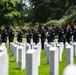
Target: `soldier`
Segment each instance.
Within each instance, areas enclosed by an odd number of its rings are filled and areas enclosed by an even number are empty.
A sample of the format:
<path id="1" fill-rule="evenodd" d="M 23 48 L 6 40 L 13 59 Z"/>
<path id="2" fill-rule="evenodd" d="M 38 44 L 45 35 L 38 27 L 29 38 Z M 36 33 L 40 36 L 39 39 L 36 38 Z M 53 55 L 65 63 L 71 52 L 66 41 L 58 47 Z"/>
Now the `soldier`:
<path id="1" fill-rule="evenodd" d="M 76 24 L 74 25 L 73 36 L 73 41 L 76 42 Z"/>
<path id="2" fill-rule="evenodd" d="M 17 36 L 17 40 L 18 42 L 22 42 L 23 33 L 22 26 L 23 25 L 19 25 L 18 29 L 19 27 L 19 30 Z"/>
<path id="3" fill-rule="evenodd" d="M 26 35 L 27 43 L 29 43 L 30 44 L 32 36 L 32 31 L 30 26 L 28 26 L 28 30 L 26 31 Z"/>
<path id="4" fill-rule="evenodd" d="M 10 24 L 9 35 L 9 45 L 11 41 L 12 43 L 14 40 L 14 33 L 13 26 L 14 25 Z"/>
<path id="5" fill-rule="evenodd" d="M 72 39 L 72 30 L 70 26 L 70 24 L 68 24 L 66 30 L 66 35 L 65 33 L 66 41 L 66 42 L 70 43 Z"/>
<path id="6" fill-rule="evenodd" d="M 64 42 L 64 28 L 63 30 L 62 25 L 59 25 L 57 32 L 58 32 L 58 42 Z"/>
<path id="7" fill-rule="evenodd" d="M 36 45 L 39 41 L 39 32 L 37 27 L 35 26 L 34 25 L 33 37 L 33 41 Z"/>
<path id="8" fill-rule="evenodd" d="M 48 35 L 48 43 L 54 42 L 55 32 L 52 26 L 49 26 Z"/>
<path id="9" fill-rule="evenodd" d="M 8 32 L 7 31 L 5 25 L 2 25 L 1 28 L 1 41 L 2 43 L 6 43 L 7 41 Z"/>
<path id="10" fill-rule="evenodd" d="M 42 49 L 44 49 L 44 44 L 46 37 L 45 33 L 46 34 L 45 26 L 43 24 L 42 27 L 40 34 L 41 32 L 41 41 Z"/>

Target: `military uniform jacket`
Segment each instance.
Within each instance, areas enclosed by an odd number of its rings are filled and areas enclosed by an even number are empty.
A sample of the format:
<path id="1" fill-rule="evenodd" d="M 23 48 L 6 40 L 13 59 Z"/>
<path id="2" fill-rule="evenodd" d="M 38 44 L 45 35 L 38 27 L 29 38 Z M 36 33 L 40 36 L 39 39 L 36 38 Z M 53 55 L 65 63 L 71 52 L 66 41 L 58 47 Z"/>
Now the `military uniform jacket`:
<path id="1" fill-rule="evenodd" d="M 33 31 L 33 41 L 37 43 L 39 42 L 39 32 L 37 31 Z"/>
<path id="2" fill-rule="evenodd" d="M 22 42 L 23 32 L 23 30 L 19 31 L 18 32 L 17 37 L 17 41 L 20 42 Z"/>
<path id="3" fill-rule="evenodd" d="M 60 29 L 58 29 L 58 38 L 63 38 L 64 36 L 64 29 L 62 28 Z"/>
<path id="4" fill-rule="evenodd" d="M 72 29 L 70 27 L 67 31 L 66 29 L 66 39 L 71 39 L 72 35 Z"/>
<path id="5" fill-rule="evenodd" d="M 1 37 L 2 41 L 6 42 L 8 34 L 7 30 L 5 29 L 1 31 Z"/>
<path id="6" fill-rule="evenodd" d="M 9 31 L 9 41 L 12 42 L 13 42 L 14 38 L 14 31 L 15 30 L 11 29 Z"/>
<path id="7" fill-rule="evenodd" d="M 48 39 L 49 39 L 53 40 L 55 36 L 55 31 L 53 30 L 48 30 Z"/>
<path id="8" fill-rule="evenodd" d="M 46 38 L 46 30 L 44 29 L 42 30 L 41 30 L 40 34 L 41 32 L 41 40 L 45 40 Z"/>
<path id="9" fill-rule="evenodd" d="M 26 33 L 26 38 L 32 38 L 32 30 L 30 29 L 31 30 L 27 30 Z"/>

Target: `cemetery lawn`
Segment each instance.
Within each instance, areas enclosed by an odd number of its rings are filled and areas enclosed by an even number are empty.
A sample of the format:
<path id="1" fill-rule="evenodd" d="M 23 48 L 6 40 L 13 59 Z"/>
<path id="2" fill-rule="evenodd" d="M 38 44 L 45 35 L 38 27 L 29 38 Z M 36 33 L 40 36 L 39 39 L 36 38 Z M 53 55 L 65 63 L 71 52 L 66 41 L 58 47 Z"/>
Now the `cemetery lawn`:
<path id="1" fill-rule="evenodd" d="M 20 70 L 18 69 L 18 63 L 14 62 L 14 58 L 10 52 L 10 50 L 9 50 L 9 44 L 7 44 L 7 48 L 8 48 L 8 54 L 9 54 L 9 75 L 26 75 L 26 70 Z M 39 67 L 39 74 L 38 75 L 49 75 L 49 65 L 48 64 L 46 64 L 46 56 L 45 56 L 45 53 L 43 49 L 41 53 L 41 66 Z M 65 56 L 65 48 L 64 48 L 64 52 L 63 52 L 63 59 L 62 62 L 59 63 L 59 75 L 62 75 L 63 71 L 66 65 L 66 56 Z M 76 60 L 74 61 L 76 63 Z M 75 58 L 76 59 L 76 58 Z"/>

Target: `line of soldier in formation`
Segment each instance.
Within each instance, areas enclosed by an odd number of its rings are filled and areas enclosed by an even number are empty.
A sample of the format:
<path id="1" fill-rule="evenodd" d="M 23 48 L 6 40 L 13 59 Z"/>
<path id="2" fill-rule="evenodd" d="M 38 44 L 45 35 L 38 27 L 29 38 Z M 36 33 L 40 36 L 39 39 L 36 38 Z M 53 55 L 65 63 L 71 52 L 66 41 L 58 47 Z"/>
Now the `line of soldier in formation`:
<path id="1" fill-rule="evenodd" d="M 41 41 L 42 49 L 44 49 L 44 43 L 47 38 L 47 42 L 49 43 L 54 42 L 55 38 L 55 36 L 58 36 L 58 42 L 65 42 L 63 43 L 68 42 L 69 44 L 72 40 L 72 38 L 74 42 L 75 41 L 76 43 L 76 23 L 73 27 L 72 29 L 70 25 L 71 24 L 67 24 L 67 27 L 65 29 L 61 26 L 63 25 L 60 25 L 56 28 L 55 29 L 53 25 L 51 25 L 46 28 L 44 27 L 46 26 L 42 25 L 41 28 L 39 28 L 35 26 L 34 25 L 33 31 L 29 25 L 28 28 L 25 32 L 24 32 L 22 28 L 22 25 L 19 25 L 18 29 L 19 27 L 17 34 L 17 40 L 18 42 L 22 42 L 23 34 L 25 34 L 26 35 L 27 43 L 30 43 L 32 38 L 33 38 L 33 41 L 36 45 L 38 43 L 40 38 L 41 38 Z M 1 28 L 0 32 L 1 36 L 1 41 L 2 43 L 6 43 L 7 41 L 7 36 L 9 39 L 9 43 L 12 42 L 13 42 L 15 33 L 14 30 L 13 26 L 14 25 L 10 24 L 10 27 L 8 31 L 6 29 L 5 25 L 2 25 Z"/>

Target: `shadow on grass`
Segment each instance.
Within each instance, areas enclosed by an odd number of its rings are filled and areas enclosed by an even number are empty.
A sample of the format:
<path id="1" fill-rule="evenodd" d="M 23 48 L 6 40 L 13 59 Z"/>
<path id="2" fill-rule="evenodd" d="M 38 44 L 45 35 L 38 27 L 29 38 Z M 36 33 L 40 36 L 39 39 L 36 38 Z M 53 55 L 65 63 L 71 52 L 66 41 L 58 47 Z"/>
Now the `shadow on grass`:
<path id="1" fill-rule="evenodd" d="M 15 70 L 19 71 L 21 69 L 17 68 L 12 68 Z"/>

